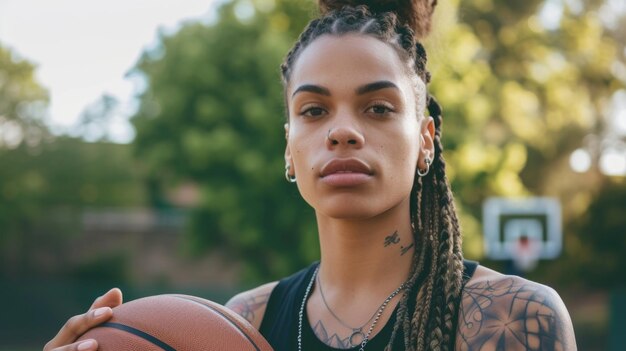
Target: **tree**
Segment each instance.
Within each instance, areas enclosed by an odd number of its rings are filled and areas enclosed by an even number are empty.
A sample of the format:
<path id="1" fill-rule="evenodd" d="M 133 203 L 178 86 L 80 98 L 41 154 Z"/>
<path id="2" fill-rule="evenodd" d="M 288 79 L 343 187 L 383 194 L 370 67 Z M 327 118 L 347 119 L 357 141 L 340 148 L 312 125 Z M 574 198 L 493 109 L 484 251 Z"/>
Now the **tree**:
<path id="1" fill-rule="evenodd" d="M 44 124 L 44 115 L 48 101 L 48 93 L 35 79 L 35 67 L 32 63 L 20 58 L 13 52 L 0 44 L 0 153 L 7 149 L 14 149 L 24 142 L 31 146 L 36 146 L 48 134 Z"/>
<path id="2" fill-rule="evenodd" d="M 110 128 L 110 124 L 119 107 L 119 101 L 114 97 L 104 93 L 97 101 L 86 107 L 84 111 L 83 111 L 77 124 L 73 129 L 72 133 L 80 136 L 84 139 L 91 142 L 100 141 L 111 141 Z"/>
<path id="3" fill-rule="evenodd" d="M 295 187 L 291 187 L 284 181 L 284 116 L 279 71 L 279 64 L 306 20 L 308 8 L 295 1 L 277 1 L 274 8 L 254 7 L 247 2 L 228 2 L 220 8 L 217 22 L 211 25 L 189 24 L 172 36 L 162 36 L 159 48 L 145 54 L 135 69 L 148 83 L 146 91 L 142 94 L 139 112 L 132 119 L 137 131 L 135 143 L 137 157 L 145 166 L 153 189 L 163 189 L 181 182 L 192 181 L 199 185 L 202 196 L 201 202 L 194 212 L 188 234 L 189 251 L 200 254 L 217 247 L 235 253 L 246 262 L 247 282 L 283 276 L 317 256 L 317 240 L 312 211 L 300 198 Z M 241 16 L 252 10 L 253 16 Z M 151 196 L 157 200 L 163 196 Z"/>

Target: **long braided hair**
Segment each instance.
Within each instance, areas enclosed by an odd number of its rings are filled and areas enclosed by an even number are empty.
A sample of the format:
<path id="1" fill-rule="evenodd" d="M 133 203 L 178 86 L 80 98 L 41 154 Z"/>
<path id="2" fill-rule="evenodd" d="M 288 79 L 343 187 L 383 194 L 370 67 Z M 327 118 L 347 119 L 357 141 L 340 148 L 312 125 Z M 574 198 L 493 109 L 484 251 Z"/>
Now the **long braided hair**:
<path id="1" fill-rule="evenodd" d="M 463 261 L 460 230 L 454 206 L 452 193 L 445 173 L 445 162 L 442 154 L 441 131 L 442 119 L 440 106 L 432 96 L 427 96 L 425 89 L 416 88 L 418 117 L 423 115 L 426 108 L 435 121 L 434 154 L 430 171 L 424 178 L 416 175 L 411 193 L 411 219 L 416 249 L 414 253 L 409 282 L 410 289 L 405 289 L 397 310 L 397 316 L 391 337 L 385 350 L 390 351 L 401 329 L 404 336 L 404 346 L 406 350 L 453 350 L 456 330 L 456 321 L 462 286 Z M 437 0 L 379 1 L 364 2 L 335 0 L 319 0 L 322 16 L 310 22 L 286 57 L 281 67 L 283 82 L 286 89 L 295 62 L 302 51 L 313 41 L 322 35 L 332 35 L 339 36 L 350 33 L 372 36 L 391 45 L 406 64 L 408 74 L 421 78 L 422 86 L 430 81 L 430 74 L 426 69 L 426 52 L 418 40 L 429 34 L 431 19 Z M 417 291 L 414 311 L 409 308 L 410 291 Z"/>

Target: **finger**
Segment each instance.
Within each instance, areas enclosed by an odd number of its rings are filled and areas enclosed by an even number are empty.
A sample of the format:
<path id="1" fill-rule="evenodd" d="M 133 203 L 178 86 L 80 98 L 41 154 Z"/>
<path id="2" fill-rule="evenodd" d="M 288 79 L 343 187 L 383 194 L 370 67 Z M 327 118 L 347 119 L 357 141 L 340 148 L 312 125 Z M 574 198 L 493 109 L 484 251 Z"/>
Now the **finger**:
<path id="1" fill-rule="evenodd" d="M 74 343 L 77 338 L 88 330 L 109 319 L 112 315 L 112 311 L 110 307 L 101 307 L 89 311 L 85 314 L 77 315 L 69 319 L 57 334 L 46 346 L 43 350 L 48 350 L 72 343 Z"/>
<path id="2" fill-rule="evenodd" d="M 96 351 L 98 346 L 96 341 L 92 339 L 87 340 L 83 340 L 79 342 L 52 349 L 44 348 L 44 351 L 48 350 L 53 351 Z"/>
<path id="3" fill-rule="evenodd" d="M 101 307 L 109 307 L 113 308 L 123 303 L 123 294 L 119 288 L 112 288 L 108 292 L 94 300 L 94 301 L 89 310 L 92 310 Z"/>

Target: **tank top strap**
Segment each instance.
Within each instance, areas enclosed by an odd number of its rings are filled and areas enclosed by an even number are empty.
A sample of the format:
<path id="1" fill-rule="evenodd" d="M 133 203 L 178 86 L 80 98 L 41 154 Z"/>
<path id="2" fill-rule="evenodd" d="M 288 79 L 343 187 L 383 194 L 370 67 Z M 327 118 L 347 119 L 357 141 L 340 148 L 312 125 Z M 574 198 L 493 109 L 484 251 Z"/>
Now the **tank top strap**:
<path id="1" fill-rule="evenodd" d="M 462 279 L 462 284 L 464 287 L 466 283 L 470 280 L 479 264 L 477 261 L 467 260 L 464 259 L 463 263 L 464 267 L 464 269 Z"/>
<path id="2" fill-rule="evenodd" d="M 281 279 L 271 292 L 259 331 L 271 345 L 275 351 L 289 351 L 297 349 L 296 339 L 292 336 L 297 335 L 298 321 L 298 310 L 299 312 L 302 297 L 311 278 L 315 270 L 318 266 L 320 262 L 315 262 L 309 266 L 288 277 Z"/>

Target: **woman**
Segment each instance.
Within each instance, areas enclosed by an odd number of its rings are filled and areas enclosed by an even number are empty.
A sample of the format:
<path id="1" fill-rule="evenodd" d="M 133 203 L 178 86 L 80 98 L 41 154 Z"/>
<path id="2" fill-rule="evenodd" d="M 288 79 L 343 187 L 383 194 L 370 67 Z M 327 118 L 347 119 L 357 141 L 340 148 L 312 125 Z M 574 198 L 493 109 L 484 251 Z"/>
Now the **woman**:
<path id="1" fill-rule="evenodd" d="M 441 109 L 425 88 L 431 77 L 426 70 L 426 54 L 419 40 L 428 33 L 436 0 L 386 1 L 354 3 L 350 1 L 320 1 L 322 16 L 309 24 L 281 66 L 288 114 L 285 130 L 287 141 L 285 156 L 287 181 L 296 183 L 304 199 L 315 209 L 321 247 L 321 261 L 291 276 L 236 295 L 226 304 L 251 322 L 268 340 L 276 350 L 572 350 L 576 348 L 571 320 L 559 296 L 550 288 L 518 277 L 506 276 L 463 259 L 459 226 L 446 176 L 441 143 Z M 96 300 L 88 312 L 71 318 L 44 350 L 95 350 L 96 342 L 71 343 L 84 331 L 111 317 L 111 308 L 121 303 L 121 291 L 114 289 Z"/>

